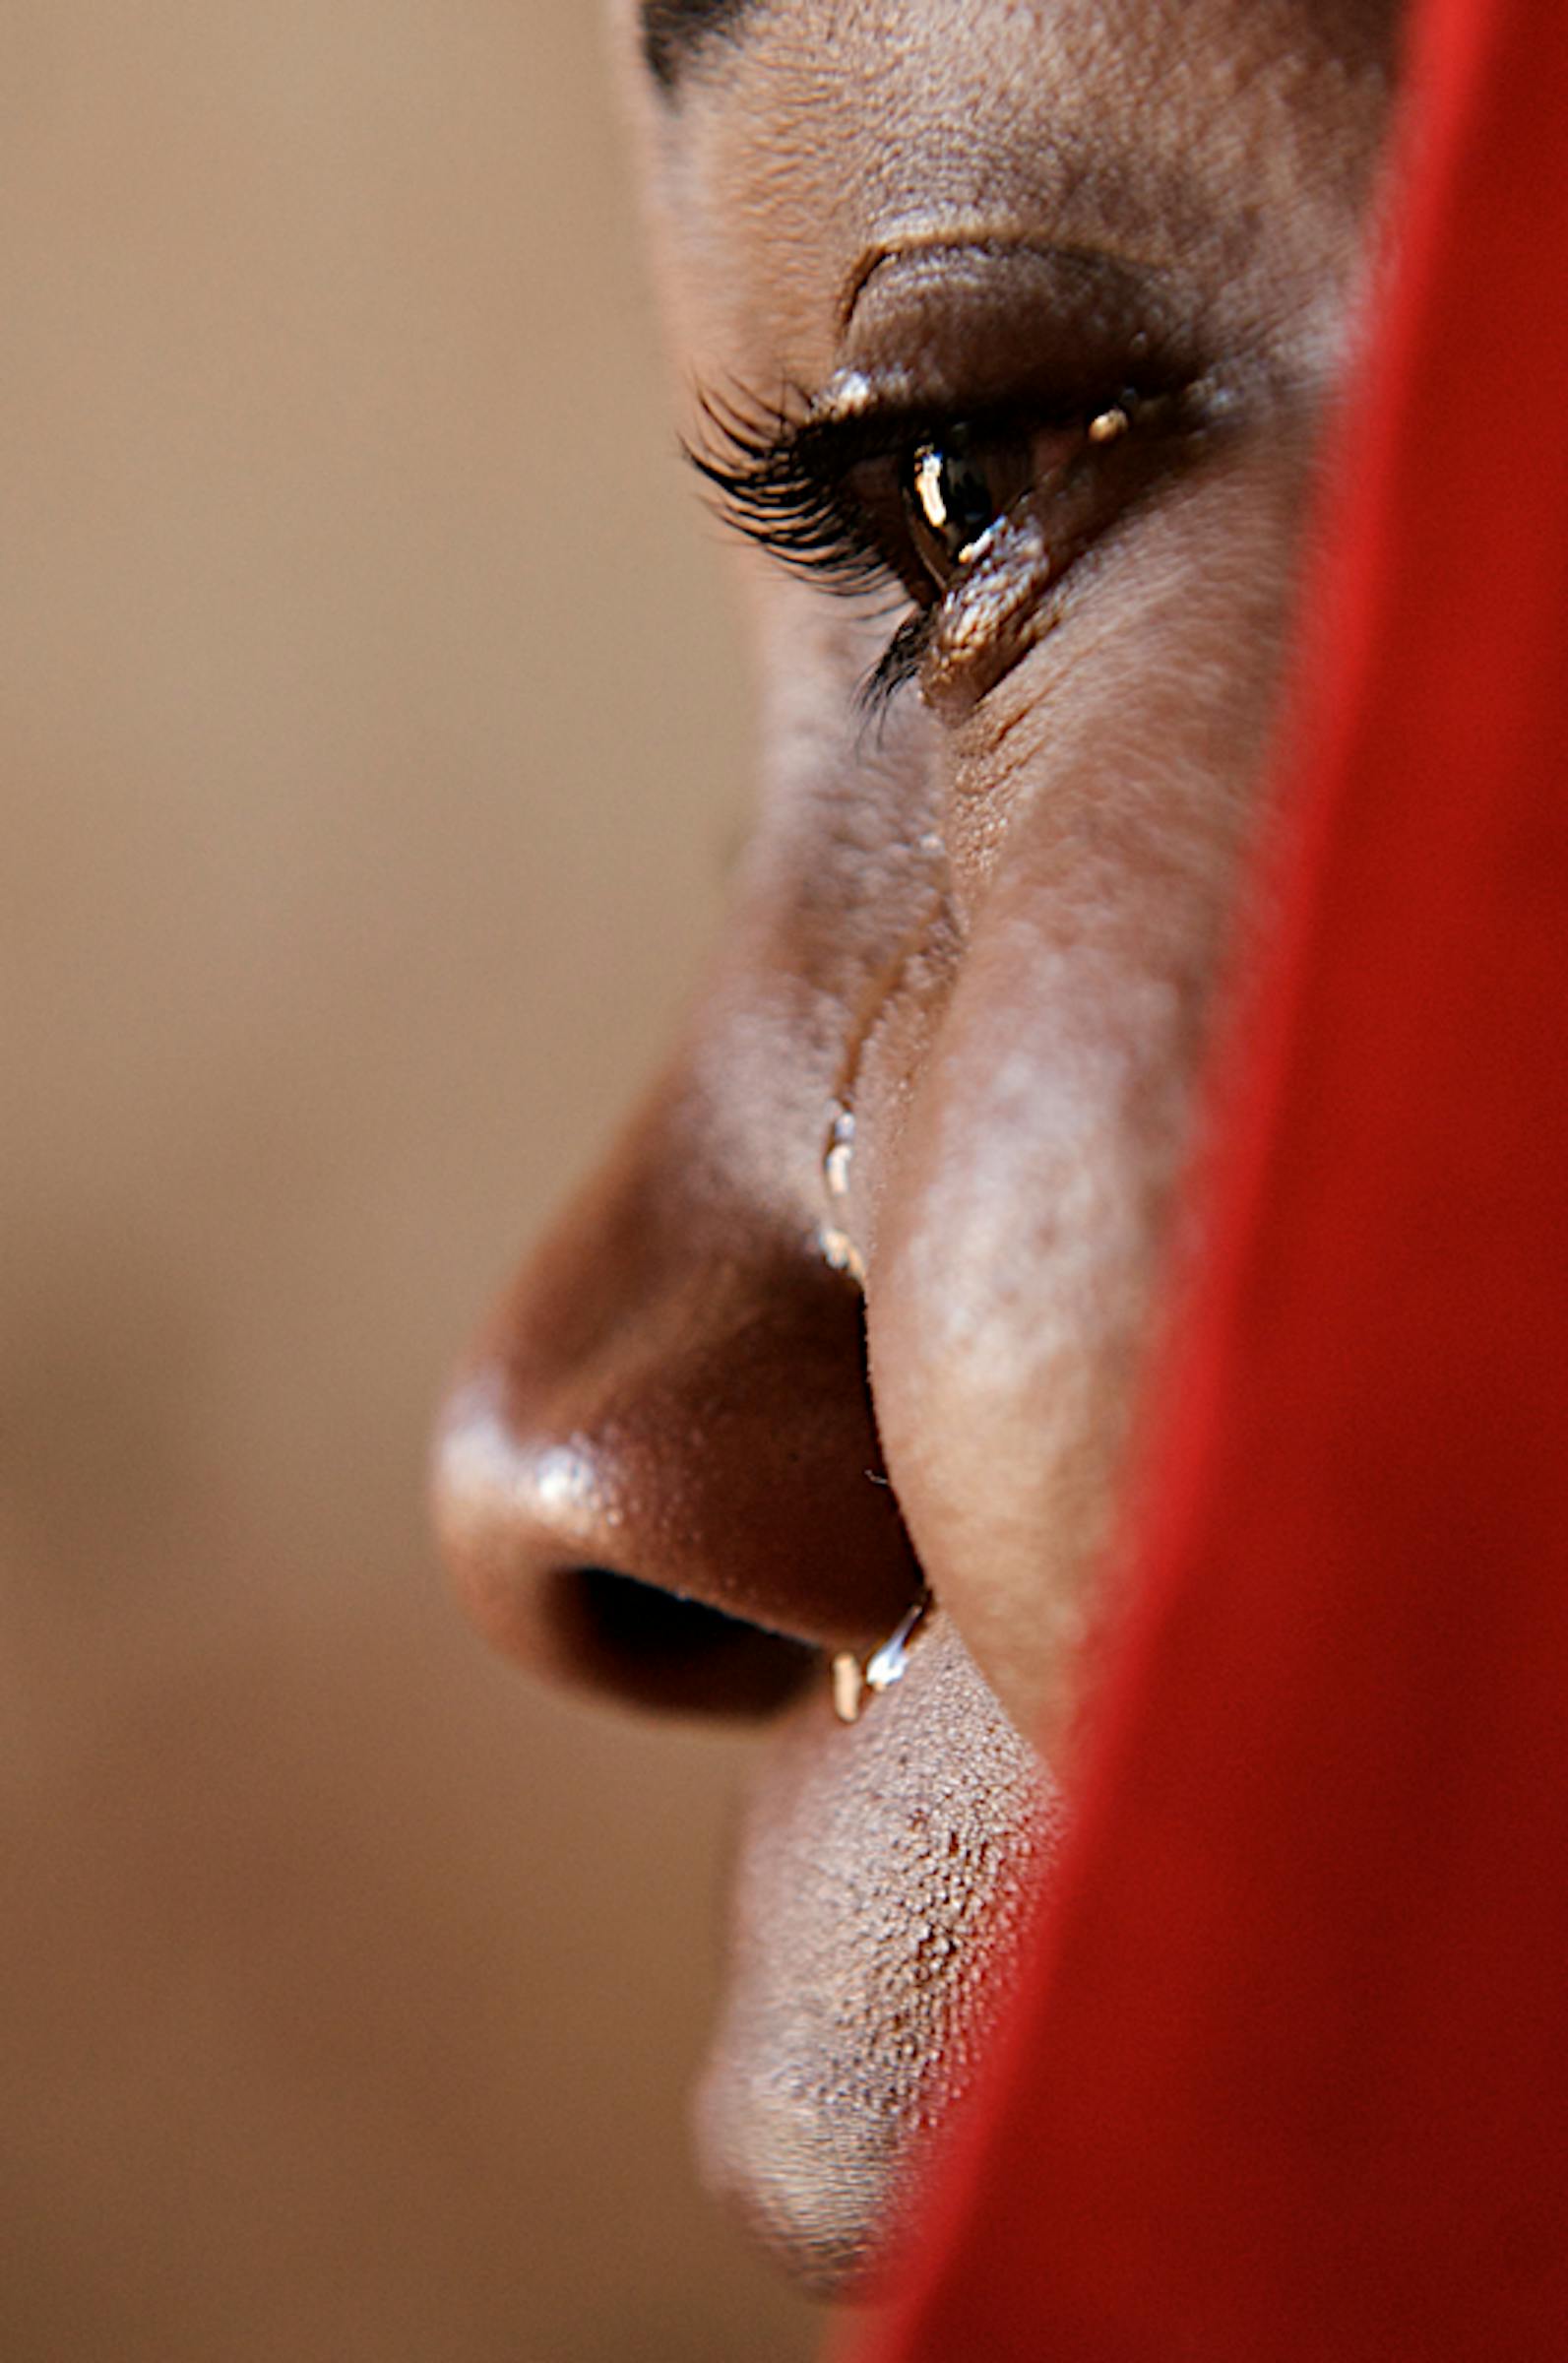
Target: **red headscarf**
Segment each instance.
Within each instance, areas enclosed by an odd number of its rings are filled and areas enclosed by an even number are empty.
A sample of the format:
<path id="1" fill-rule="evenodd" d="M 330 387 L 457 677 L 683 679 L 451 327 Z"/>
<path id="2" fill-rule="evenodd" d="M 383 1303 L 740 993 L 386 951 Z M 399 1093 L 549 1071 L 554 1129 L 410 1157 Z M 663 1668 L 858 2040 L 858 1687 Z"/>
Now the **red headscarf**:
<path id="1" fill-rule="evenodd" d="M 1429 0 L 1415 12 L 1408 78 L 1418 140 L 1398 281 L 1367 386 L 1333 453 L 1316 635 L 1289 796 L 1303 832 L 1286 920 L 1259 1002 L 1218 1188 L 1217 1245 L 1183 1351 L 1134 1613 L 1111 1681 L 1059 1900 L 1000 2075 L 898 2324 L 870 2345 L 888 2363 L 1346 2363 L 1568 2356 L 1568 7 L 1563 0 Z"/>

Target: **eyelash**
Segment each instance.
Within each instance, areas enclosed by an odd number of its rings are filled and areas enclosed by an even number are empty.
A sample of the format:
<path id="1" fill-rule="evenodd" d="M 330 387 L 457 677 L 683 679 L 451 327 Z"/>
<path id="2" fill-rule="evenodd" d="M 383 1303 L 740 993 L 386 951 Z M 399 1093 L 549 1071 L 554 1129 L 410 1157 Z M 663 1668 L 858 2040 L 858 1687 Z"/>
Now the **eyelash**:
<path id="1" fill-rule="evenodd" d="M 889 471 L 886 509 L 903 512 L 907 501 L 901 474 L 922 443 L 942 444 L 961 427 L 975 433 L 1083 427 L 1104 404 L 1012 406 L 973 414 L 881 410 L 840 417 L 813 416 L 803 400 L 792 414 L 740 391 L 732 397 L 706 396 L 701 403 L 706 436 L 685 455 L 709 488 L 721 519 L 784 565 L 808 573 L 841 597 L 856 598 L 894 585 L 912 604 L 859 688 L 858 705 L 868 718 L 878 717 L 901 687 L 917 675 L 948 591 L 922 567 L 907 526 L 898 534 L 877 520 L 850 480 L 856 473 L 879 467 Z M 909 564 L 901 564 L 891 544 L 902 539 Z M 1132 406 L 1136 398 L 1123 391 L 1106 399 Z"/>
<path id="2" fill-rule="evenodd" d="M 923 600 L 903 576 L 848 484 L 854 469 L 879 462 L 894 467 L 923 434 L 939 434 L 952 420 L 928 415 L 868 414 L 840 419 L 816 418 L 770 406 L 743 391 L 730 398 L 707 395 L 701 404 L 707 438 L 684 453 L 713 495 L 720 519 L 783 564 L 815 577 L 837 596 L 854 599 L 894 586 L 913 604 L 859 687 L 861 713 L 875 719 L 903 685 L 916 675 L 941 598 Z"/>
<path id="3" fill-rule="evenodd" d="M 865 458 L 894 456 L 899 445 L 885 421 L 795 418 L 741 392 L 731 399 L 708 395 L 700 403 L 708 437 L 703 445 L 686 447 L 686 458 L 716 494 L 722 519 L 784 563 L 809 571 L 840 592 L 852 596 L 876 584 L 890 571 L 843 489 L 849 470 Z"/>

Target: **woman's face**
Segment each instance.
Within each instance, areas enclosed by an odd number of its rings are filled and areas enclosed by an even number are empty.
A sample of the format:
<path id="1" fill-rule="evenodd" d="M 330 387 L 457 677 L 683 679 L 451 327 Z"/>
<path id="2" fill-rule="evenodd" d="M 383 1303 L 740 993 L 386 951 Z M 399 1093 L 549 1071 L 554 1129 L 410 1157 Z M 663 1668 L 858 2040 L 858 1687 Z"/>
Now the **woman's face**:
<path id="1" fill-rule="evenodd" d="M 1054 1791 L 1030 1739 L 1058 1735 L 1116 1503 L 1216 987 L 1231 937 L 1316 446 L 1362 283 L 1369 182 L 1384 131 L 1393 0 L 620 0 L 690 445 L 742 543 L 760 684 L 760 809 L 729 924 L 690 1025 L 621 1141 L 502 1305 L 453 1401 L 443 1435 L 439 1516 L 467 1597 L 504 1647 L 626 1696 L 720 1714 L 787 1709 L 773 1740 L 739 1864 L 730 2001 L 699 2105 L 710 2171 L 809 2276 L 852 2278 L 898 2229 L 920 2138 L 960 2092 L 1050 1829 Z M 834 1713 L 828 1662 L 883 1640 L 925 1584 L 936 1601 L 901 1682 L 847 1723 Z"/>

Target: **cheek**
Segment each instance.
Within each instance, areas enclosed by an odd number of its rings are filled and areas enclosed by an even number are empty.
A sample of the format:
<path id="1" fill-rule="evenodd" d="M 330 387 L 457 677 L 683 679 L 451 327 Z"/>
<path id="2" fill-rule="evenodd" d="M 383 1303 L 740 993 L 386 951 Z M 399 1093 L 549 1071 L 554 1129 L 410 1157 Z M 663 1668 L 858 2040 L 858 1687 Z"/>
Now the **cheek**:
<path id="1" fill-rule="evenodd" d="M 1176 1146 L 1185 1129 L 1168 1079 L 1188 1067 L 1179 1040 L 1187 1024 L 1176 995 L 1157 981 L 1119 979 L 1005 946 L 971 954 L 882 1192 L 867 1307 L 871 1376 L 884 1454 L 923 1567 L 985 1676 L 1021 1728 L 1033 1734 L 1057 1703 L 1052 1687 L 1074 1658 L 1086 1605 L 1086 1575 L 1105 1541 Z"/>
<path id="2" fill-rule="evenodd" d="M 866 1077 L 867 1127 L 884 1144 L 870 1172 L 868 1327 L 873 1391 L 886 1460 L 926 1574 L 1014 1721 L 1033 1735 L 1060 1727 L 1115 1509 L 1173 1201 L 1190 1144 L 1192 1092 L 1230 928 L 1277 662 L 1296 502 L 1284 479 L 1266 500 L 1256 484 L 1218 487 L 1204 512 L 1185 515 L 1168 565 L 1151 535 L 1123 583 L 1097 585 L 1098 655 L 1074 654 L 1068 630 L 1026 662 L 986 717 L 1006 773 L 981 816 L 988 751 L 973 733 L 956 776 L 948 829 L 964 953 L 935 1021 L 903 1036 L 891 1025 Z"/>

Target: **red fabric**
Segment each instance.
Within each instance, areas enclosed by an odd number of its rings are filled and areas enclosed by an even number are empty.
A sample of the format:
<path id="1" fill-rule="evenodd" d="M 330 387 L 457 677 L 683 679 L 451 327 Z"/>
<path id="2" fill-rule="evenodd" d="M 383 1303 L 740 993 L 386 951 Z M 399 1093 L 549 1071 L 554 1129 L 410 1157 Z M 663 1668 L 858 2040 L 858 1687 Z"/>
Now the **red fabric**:
<path id="1" fill-rule="evenodd" d="M 903 2320 L 869 2344 L 888 2363 L 1261 2363 L 1568 2357 L 1568 10 L 1561 0 L 1430 0 L 1416 21 L 1411 78 L 1426 135 L 1399 281 L 1365 401 L 1330 472 L 1341 486 L 1317 600 L 1335 634 L 1314 660 L 1295 806 L 1306 829 L 1290 912 L 1250 1043 L 1254 1063 L 1221 1169 L 1217 1247 L 1186 1349 L 1134 1621 L 1120 1652 L 1060 1901 L 991 2117 L 946 2199 L 944 2234 Z"/>

